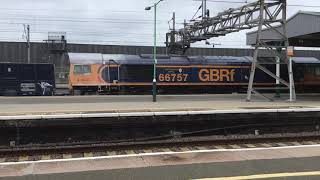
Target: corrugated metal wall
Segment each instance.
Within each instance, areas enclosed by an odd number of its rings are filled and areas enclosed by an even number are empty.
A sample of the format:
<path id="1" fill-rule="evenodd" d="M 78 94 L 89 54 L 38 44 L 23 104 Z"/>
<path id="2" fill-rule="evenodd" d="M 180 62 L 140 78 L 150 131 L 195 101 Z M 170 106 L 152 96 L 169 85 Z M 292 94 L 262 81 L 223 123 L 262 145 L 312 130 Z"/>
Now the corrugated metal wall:
<path id="1" fill-rule="evenodd" d="M 31 61 L 35 63 L 54 63 L 56 68 L 57 83 L 66 83 L 68 74 L 68 64 L 69 66 L 68 57 L 66 54 L 52 54 L 48 53 L 48 47 L 46 43 L 31 43 Z M 71 52 L 96 53 L 113 54 L 152 54 L 152 47 L 140 46 L 124 46 L 102 45 L 78 44 L 68 44 L 68 51 Z M 27 63 L 27 54 L 26 43 L 18 42 L 0 42 L 0 62 L 14 62 Z M 187 55 L 222 56 L 252 56 L 254 50 L 250 49 L 232 49 L 210 48 L 192 48 L 188 50 Z M 315 57 L 320 59 L 320 51 L 296 51 L 295 55 L 302 57 Z M 158 53 L 162 54 L 166 54 L 166 47 L 158 47 Z"/>

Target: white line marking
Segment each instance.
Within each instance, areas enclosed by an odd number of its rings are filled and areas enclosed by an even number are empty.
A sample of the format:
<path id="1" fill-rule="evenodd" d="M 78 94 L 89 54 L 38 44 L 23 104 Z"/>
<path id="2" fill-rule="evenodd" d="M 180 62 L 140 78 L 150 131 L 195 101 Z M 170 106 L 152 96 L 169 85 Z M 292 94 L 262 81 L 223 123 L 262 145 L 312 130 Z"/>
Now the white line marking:
<path id="1" fill-rule="evenodd" d="M 108 156 L 90 157 L 74 158 L 68 159 L 64 159 L 44 160 L 34 161 L 14 162 L 10 162 L 0 163 L 0 167 L 2 165 L 9 165 L 28 164 L 35 163 L 56 162 L 61 162 L 74 161 L 91 160 L 112 159 L 121 158 L 138 157 L 149 156 L 170 155 L 188 154 L 197 153 L 201 153 L 222 152 L 232 152 L 249 151 L 270 150 L 289 149 L 315 147 L 320 147 L 320 143 L 316 145 L 310 145 L 290 146 L 280 147 L 260 148 L 253 148 L 233 149 L 222 149 L 202 150 L 185 151 L 181 152 L 156 152 L 148 153 L 134 154 L 118 155 Z"/>
<path id="2" fill-rule="evenodd" d="M 14 120 L 33 119 L 37 120 L 50 119 L 55 119 L 78 118 L 85 118 L 92 117 L 90 118 L 97 117 L 114 117 L 149 116 L 159 116 L 182 115 L 196 115 L 205 114 L 209 115 L 218 114 L 236 114 L 263 113 L 278 113 L 305 112 L 320 112 L 320 108 L 292 108 L 288 109 L 239 109 L 217 110 L 195 111 L 181 111 L 151 112 L 136 112 L 120 113 L 122 112 L 114 113 L 92 113 L 94 114 L 82 113 L 71 114 L 67 113 L 66 114 L 38 115 L 27 115 L 5 116 L 0 116 L 0 120 L 5 120 L 3 121 L 10 120 Z"/>
<path id="3" fill-rule="evenodd" d="M 320 176 L 320 171 L 312 171 L 310 172 L 302 172 L 284 173 L 264 174 L 251 175 L 245 176 L 224 177 L 212 178 L 194 179 L 195 180 L 248 180 L 263 179 L 280 178 L 293 177 L 313 176 Z"/>

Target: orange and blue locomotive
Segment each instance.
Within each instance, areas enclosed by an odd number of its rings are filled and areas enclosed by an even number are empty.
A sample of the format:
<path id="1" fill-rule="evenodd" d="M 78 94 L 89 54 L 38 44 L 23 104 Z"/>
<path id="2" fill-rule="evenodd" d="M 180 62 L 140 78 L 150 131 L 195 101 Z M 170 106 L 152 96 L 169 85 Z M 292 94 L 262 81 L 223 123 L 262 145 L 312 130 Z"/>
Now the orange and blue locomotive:
<path id="1" fill-rule="evenodd" d="M 244 92 L 247 88 L 251 65 L 251 57 L 210 56 L 194 56 L 188 57 L 176 56 L 164 56 L 158 55 L 157 60 L 156 73 L 158 92 L 203 93 L 221 93 Z M 77 94 L 93 93 L 104 92 L 109 93 L 116 92 L 139 93 L 147 93 L 151 91 L 153 76 L 153 65 L 154 61 L 152 55 L 133 55 L 111 54 L 77 53 L 69 53 L 70 65 L 69 86 L 71 91 Z M 293 58 L 294 66 L 296 87 L 302 91 L 305 89 L 314 89 L 320 85 L 320 61 L 314 58 Z M 275 86 L 275 80 L 268 75 L 257 69 L 255 80 L 255 86 L 259 86 L 268 87 Z M 281 65 L 281 77 L 287 80 L 287 66 Z M 267 65 L 268 70 L 275 72 L 275 65 Z"/>

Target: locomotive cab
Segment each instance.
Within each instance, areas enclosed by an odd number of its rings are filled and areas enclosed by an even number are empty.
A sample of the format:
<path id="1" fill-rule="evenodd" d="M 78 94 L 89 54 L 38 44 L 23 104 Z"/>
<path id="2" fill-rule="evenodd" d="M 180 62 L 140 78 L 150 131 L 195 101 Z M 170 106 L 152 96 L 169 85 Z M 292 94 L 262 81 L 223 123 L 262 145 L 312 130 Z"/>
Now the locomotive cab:
<path id="1" fill-rule="evenodd" d="M 91 65 L 85 64 L 71 64 L 70 67 L 70 72 L 69 81 L 70 89 L 73 94 L 84 94 L 84 93 L 90 84 L 93 80 L 94 79 L 92 75 L 92 69 Z"/>
<path id="2" fill-rule="evenodd" d="M 72 73 L 74 77 L 77 82 L 90 82 L 92 80 L 91 73 L 91 66 L 89 65 L 73 65 L 73 73 Z"/>

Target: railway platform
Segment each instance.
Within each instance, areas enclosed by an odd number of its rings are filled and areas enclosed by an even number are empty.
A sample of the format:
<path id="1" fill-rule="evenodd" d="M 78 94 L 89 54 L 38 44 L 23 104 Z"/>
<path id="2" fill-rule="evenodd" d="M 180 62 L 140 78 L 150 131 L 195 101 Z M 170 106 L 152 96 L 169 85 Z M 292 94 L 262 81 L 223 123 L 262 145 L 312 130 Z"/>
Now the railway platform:
<path id="1" fill-rule="evenodd" d="M 227 149 L 217 149 L 201 150 L 178 152 L 168 152 L 146 153 L 130 155 L 117 155 L 101 157 L 96 157 L 56 160 L 48 160 L 12 163 L 0 163 L 0 178 L 11 180 L 36 179 L 60 179 L 58 180 L 89 179 L 95 180 L 102 179 L 128 179 L 133 180 L 137 179 L 170 180 L 186 179 L 209 180 L 233 180 L 256 179 L 286 179 L 290 180 L 297 179 L 301 180 L 308 179 L 320 179 L 320 168 L 318 165 L 320 161 L 320 145 L 304 145 L 302 146 L 280 147 L 269 148 Z"/>
<path id="2" fill-rule="evenodd" d="M 245 138 L 270 138 L 277 134 L 286 137 L 299 136 L 303 137 L 319 135 L 320 123 L 320 101 L 315 101 L 317 96 L 305 95 L 304 99 L 295 103 L 275 102 L 267 102 L 263 100 L 248 103 L 244 101 L 244 95 L 232 94 L 230 95 L 177 95 L 159 96 L 156 103 L 150 102 L 152 96 L 88 96 L 80 97 L 76 96 L 66 97 L 0 97 L 0 103 L 0 150 L 6 152 L 23 148 L 39 148 L 55 146 L 70 147 L 91 144 L 129 144 L 133 142 L 150 142 L 159 141 L 163 143 L 170 142 L 172 138 L 177 139 L 176 143 L 190 140 L 189 137 L 193 137 L 197 140 L 210 135 L 216 137 L 210 139 L 222 141 L 226 139 Z"/>
<path id="3" fill-rule="evenodd" d="M 152 103 L 152 95 L 115 95 L 111 96 L 107 95 L 103 96 L 65 96 L 43 97 L 0 97 L 0 115 L 4 116 L 8 115 L 43 114 L 98 113 L 131 112 L 160 112 L 183 111 L 223 110 L 270 109 L 297 108 L 316 108 L 320 107 L 320 94 L 307 94 L 299 95 L 296 103 L 290 103 L 283 100 L 289 98 L 285 95 L 278 101 L 270 102 L 263 99 L 256 98 L 251 102 L 245 102 L 246 94 L 225 94 L 211 95 L 205 94 L 207 95 L 159 95 L 157 103 Z"/>
<path id="4" fill-rule="evenodd" d="M 0 166 L 0 178 L 9 179 L 145 179 L 198 179 L 209 178 L 213 180 L 225 179 L 274 178 L 316 179 L 320 177 L 320 169 L 318 165 L 320 161 L 319 129 L 320 121 L 320 96 L 313 94 L 299 95 L 297 102 L 293 103 L 283 101 L 286 97 L 278 101 L 270 102 L 257 98 L 252 102 L 245 102 L 245 94 L 219 95 L 160 95 L 156 103 L 151 102 L 152 96 L 69 96 L 47 97 L 0 97 Z M 240 144 L 227 145 L 229 147 L 209 146 L 204 149 L 192 146 L 188 149 L 182 148 L 182 151 L 176 151 L 169 148 L 158 151 L 151 150 L 144 152 L 137 150 L 127 154 L 110 152 L 110 147 L 121 147 L 144 143 L 165 144 L 173 145 L 188 142 L 201 142 L 232 140 L 236 142 L 253 138 L 260 140 L 260 144 L 254 147 L 248 143 L 244 149 Z M 55 159 L 50 159 L 47 154 L 41 154 L 37 157 L 16 157 L 10 160 L 10 154 L 26 149 L 37 152 L 57 151 L 61 148 L 69 148 L 73 150 L 88 147 L 86 143 L 93 147 L 103 146 L 109 151 L 96 156 L 94 152 L 84 152 L 82 157 L 73 157 L 73 154 L 61 154 Z M 279 146 L 262 145 L 264 139 L 302 138 L 316 137 L 314 142 L 299 143 L 293 142 L 288 146 L 278 143 Z"/>

